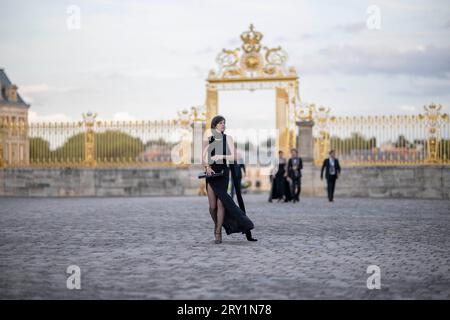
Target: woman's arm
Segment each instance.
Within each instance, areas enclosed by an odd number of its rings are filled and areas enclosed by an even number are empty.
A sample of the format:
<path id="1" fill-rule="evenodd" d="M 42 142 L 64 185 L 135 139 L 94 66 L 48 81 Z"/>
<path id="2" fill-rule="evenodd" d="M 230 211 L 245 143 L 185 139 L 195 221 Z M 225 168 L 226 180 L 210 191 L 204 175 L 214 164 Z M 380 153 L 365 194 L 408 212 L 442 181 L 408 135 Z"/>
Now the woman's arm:
<path id="1" fill-rule="evenodd" d="M 214 172 L 211 168 L 209 162 L 209 145 L 210 145 L 208 140 L 203 140 L 202 142 L 203 146 L 202 159 L 202 165 L 204 166 L 205 170 L 205 172 L 209 175 Z"/>
<path id="2" fill-rule="evenodd" d="M 284 167 L 284 172 L 285 170 L 284 177 L 286 177 L 288 176 L 288 161 L 285 160 Z"/>
<path id="3" fill-rule="evenodd" d="M 274 157 L 272 157 L 271 166 L 270 174 L 274 176 L 277 173 L 278 169 L 278 158 Z"/>
<path id="4" fill-rule="evenodd" d="M 222 157 L 228 161 L 237 161 L 237 152 L 236 154 L 234 139 L 230 136 L 227 135 L 227 144 L 229 148 L 230 152 L 230 155 L 224 155 L 224 157 Z"/>

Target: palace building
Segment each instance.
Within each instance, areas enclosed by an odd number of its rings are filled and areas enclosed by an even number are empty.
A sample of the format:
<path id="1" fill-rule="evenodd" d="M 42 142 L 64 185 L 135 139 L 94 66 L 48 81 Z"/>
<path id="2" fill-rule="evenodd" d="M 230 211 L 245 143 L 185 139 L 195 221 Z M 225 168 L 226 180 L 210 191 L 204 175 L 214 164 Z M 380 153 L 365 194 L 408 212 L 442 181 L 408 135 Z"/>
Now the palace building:
<path id="1" fill-rule="evenodd" d="M 17 128 L 24 128 L 28 122 L 28 112 L 30 105 L 25 102 L 19 94 L 17 85 L 13 84 L 5 73 L 4 69 L 0 69 L 0 122 L 9 127 L 17 125 Z M 24 163 L 28 162 L 29 156 L 29 144 L 27 134 L 21 134 L 21 130 L 13 130 L 15 131 L 6 133 L 1 140 L 3 143 L 3 149 L 3 158 L 6 163 Z"/>

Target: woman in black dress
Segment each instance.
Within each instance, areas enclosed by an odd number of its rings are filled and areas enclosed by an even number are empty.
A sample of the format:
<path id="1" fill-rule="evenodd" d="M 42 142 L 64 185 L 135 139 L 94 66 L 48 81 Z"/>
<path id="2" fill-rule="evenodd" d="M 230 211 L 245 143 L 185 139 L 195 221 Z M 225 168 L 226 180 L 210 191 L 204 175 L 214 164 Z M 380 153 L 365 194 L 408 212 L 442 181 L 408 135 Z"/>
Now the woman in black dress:
<path id="1" fill-rule="evenodd" d="M 283 151 L 279 150 L 278 166 L 277 171 L 274 177 L 272 182 L 271 195 L 268 202 L 272 202 L 272 199 L 278 199 L 278 202 L 282 201 L 286 202 L 291 201 L 290 185 L 287 179 L 287 162 L 283 155 Z"/>
<path id="2" fill-rule="evenodd" d="M 232 137 L 225 134 L 225 118 L 219 115 L 213 118 L 211 122 L 211 130 L 212 134 L 204 144 L 203 158 L 205 162 L 206 180 L 206 188 L 209 204 L 209 211 L 214 222 L 214 226 L 215 244 L 222 243 L 222 236 L 221 231 L 223 226 L 227 234 L 242 232 L 246 234 L 247 240 L 252 241 L 257 241 L 252 236 L 251 231 L 254 227 L 252 221 L 246 216 L 244 204 L 240 190 L 240 186 L 237 182 L 235 166 L 237 165 L 236 154 Z M 238 207 L 227 192 L 229 181 L 230 170 L 239 205 Z M 218 176 L 212 177 L 211 175 L 219 172 L 223 172 L 223 176 Z"/>

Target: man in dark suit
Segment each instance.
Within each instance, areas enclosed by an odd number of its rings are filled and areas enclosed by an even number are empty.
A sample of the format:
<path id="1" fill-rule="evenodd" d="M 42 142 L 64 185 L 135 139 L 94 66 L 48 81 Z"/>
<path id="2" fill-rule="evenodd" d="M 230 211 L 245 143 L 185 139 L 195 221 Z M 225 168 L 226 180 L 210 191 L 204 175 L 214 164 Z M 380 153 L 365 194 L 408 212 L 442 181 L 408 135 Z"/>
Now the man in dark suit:
<path id="1" fill-rule="evenodd" d="M 287 174 L 291 181 L 291 194 L 293 198 L 293 202 L 298 202 L 301 190 L 301 170 L 303 169 L 303 165 L 301 157 L 298 157 L 298 151 L 294 147 L 291 151 L 291 157 L 288 161 L 288 165 Z"/>
<path id="2" fill-rule="evenodd" d="M 325 169 L 325 177 L 327 181 L 327 185 L 328 197 L 329 201 L 332 202 L 334 197 L 335 184 L 341 170 L 339 162 L 337 158 L 335 158 L 335 153 L 333 149 L 329 153 L 329 158 L 325 159 L 322 166 L 321 171 L 321 180 L 323 180 L 323 173 Z"/>

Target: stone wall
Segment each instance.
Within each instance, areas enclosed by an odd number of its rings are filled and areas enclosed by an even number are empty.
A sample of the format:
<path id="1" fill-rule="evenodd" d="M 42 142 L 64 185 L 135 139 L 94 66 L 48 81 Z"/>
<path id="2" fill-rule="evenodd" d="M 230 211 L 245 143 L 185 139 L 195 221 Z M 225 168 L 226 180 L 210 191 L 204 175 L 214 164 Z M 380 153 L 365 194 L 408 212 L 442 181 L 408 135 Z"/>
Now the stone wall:
<path id="1" fill-rule="evenodd" d="M 200 170 L 190 169 L 162 168 L 137 169 L 133 168 L 100 169 L 70 168 L 39 169 L 28 168 L 24 169 L 0 169 L 0 196 L 41 196 L 45 197 L 66 196 L 168 196 L 197 194 L 198 188 L 198 180 L 194 174 Z"/>
<path id="2" fill-rule="evenodd" d="M 336 197 L 342 196 L 347 197 L 412 198 L 425 198 L 450 199 L 450 166 L 394 166 L 392 167 L 364 167 L 342 168 L 341 175 L 337 181 L 335 193 Z M 319 168 L 314 167 L 311 162 L 304 165 L 302 184 L 302 194 L 310 196 L 326 196 L 326 180 L 321 181 Z"/>
<path id="3" fill-rule="evenodd" d="M 165 168 L 135 169 L 137 168 L 104 169 L 61 168 L 57 169 L 0 169 L 0 196 L 119 196 L 159 196 L 196 195 L 199 187 L 199 181 L 197 175 L 201 168 L 196 167 L 182 169 Z M 336 197 L 376 197 L 399 198 L 425 198 L 450 199 L 450 167 L 440 166 L 419 166 L 417 167 L 369 167 L 343 168 L 336 187 Z M 309 162 L 305 162 L 302 181 L 302 196 L 326 196 L 326 182 L 320 180 L 320 171 Z"/>

